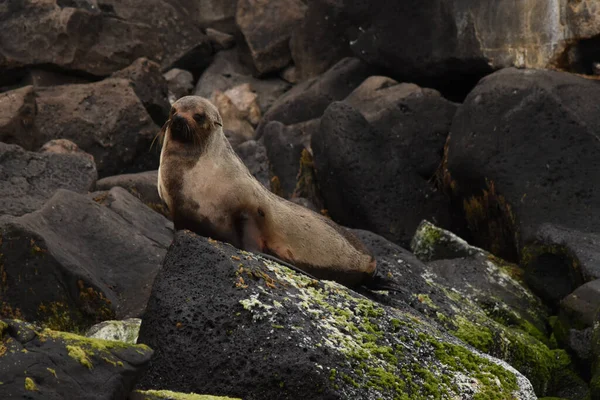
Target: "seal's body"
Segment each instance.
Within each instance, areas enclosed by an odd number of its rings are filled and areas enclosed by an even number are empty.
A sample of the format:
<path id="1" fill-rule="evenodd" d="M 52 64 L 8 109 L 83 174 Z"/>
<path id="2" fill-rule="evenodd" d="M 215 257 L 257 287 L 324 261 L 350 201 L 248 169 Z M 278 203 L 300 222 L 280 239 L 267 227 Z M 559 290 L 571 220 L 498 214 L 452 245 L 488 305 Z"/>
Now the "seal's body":
<path id="1" fill-rule="evenodd" d="M 188 229 L 200 235 L 229 243 L 243 250 L 266 253 L 288 262 L 320 279 L 331 279 L 350 286 L 358 285 L 371 279 L 375 272 L 376 262 L 364 245 L 349 231 L 323 216 L 271 193 L 254 178 L 234 151 L 223 133 L 222 120 L 216 108 L 206 99 L 196 96 L 186 96 L 174 103 L 170 115 L 161 132 L 163 143 L 158 174 L 158 190 L 160 196 L 169 208 L 176 229 Z"/>

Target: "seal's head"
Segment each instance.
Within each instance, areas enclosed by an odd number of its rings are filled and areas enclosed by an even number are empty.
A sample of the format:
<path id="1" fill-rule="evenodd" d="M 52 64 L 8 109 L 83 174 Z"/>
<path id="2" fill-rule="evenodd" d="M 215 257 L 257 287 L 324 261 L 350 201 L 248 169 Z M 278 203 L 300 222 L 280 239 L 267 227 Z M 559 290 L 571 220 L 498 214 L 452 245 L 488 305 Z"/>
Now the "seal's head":
<path id="1" fill-rule="evenodd" d="M 172 143 L 186 146 L 195 146 L 204 147 L 211 134 L 215 131 L 222 128 L 222 119 L 217 109 L 211 102 L 204 98 L 197 96 L 185 96 L 176 101 L 172 106 L 169 117 L 160 133 L 163 144 Z"/>

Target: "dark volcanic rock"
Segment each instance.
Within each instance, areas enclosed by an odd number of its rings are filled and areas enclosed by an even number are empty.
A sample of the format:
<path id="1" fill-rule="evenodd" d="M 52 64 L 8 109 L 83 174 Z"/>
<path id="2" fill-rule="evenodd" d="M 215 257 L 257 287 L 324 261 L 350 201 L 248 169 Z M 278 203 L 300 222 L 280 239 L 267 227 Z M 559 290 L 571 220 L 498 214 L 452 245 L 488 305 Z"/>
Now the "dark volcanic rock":
<path id="1" fill-rule="evenodd" d="M 521 252 L 521 261 L 526 273 L 528 285 L 544 299 L 554 305 L 558 305 L 561 300 L 585 282 L 600 279 L 600 234 L 586 233 L 551 224 L 542 224 L 536 234 L 535 238 L 525 244 Z"/>
<path id="2" fill-rule="evenodd" d="M 272 177 L 277 179 L 279 183 L 279 195 L 289 199 L 292 195 L 296 187 L 298 174 L 300 170 L 300 163 L 302 151 L 310 148 L 310 142 L 312 134 L 319 131 L 319 119 L 315 119 L 308 121 L 299 123 L 294 125 L 286 126 L 277 121 L 271 121 L 265 127 L 262 139 L 266 149 Z"/>
<path id="3" fill-rule="evenodd" d="M 210 40 L 213 47 L 216 51 L 228 49 L 232 48 L 235 44 L 235 40 L 234 36 L 211 28 L 206 29 L 206 33 Z"/>
<path id="4" fill-rule="evenodd" d="M 140 170 L 156 169 L 158 165 L 159 152 L 150 150 L 151 143 L 160 128 L 154 124 L 137 95 L 131 87 L 129 81 L 124 79 L 107 79 L 97 83 L 78 85 L 64 85 L 55 87 L 41 88 L 37 90 L 37 105 L 38 111 L 35 121 L 39 131 L 37 148 L 50 139 L 66 138 L 74 142 L 83 150 L 93 155 L 101 177 L 122 172 L 136 172 Z"/>
<path id="5" fill-rule="evenodd" d="M 438 95 L 418 90 L 412 95 L 403 96 L 387 109 L 380 111 L 373 123 L 369 123 L 358 111 L 346 104 L 337 102 L 328 107 L 321 119 L 319 133 L 312 136 L 312 147 L 318 184 L 326 207 L 334 220 L 346 226 L 373 231 L 401 245 L 408 246 L 417 227 L 423 219 L 432 220 L 444 228 L 450 224 L 450 208 L 446 197 L 433 186 L 430 181 L 441 158 L 441 154 L 455 106 Z"/>
<path id="6" fill-rule="evenodd" d="M 304 16 L 306 5 L 302 0 L 239 0 L 237 5 L 236 22 L 244 37 L 249 48 L 255 67 L 259 74 L 263 74 L 279 70 L 288 65 L 291 60 L 291 55 L 289 45 L 292 29 Z"/>
<path id="7" fill-rule="evenodd" d="M 75 192 L 86 193 L 93 189 L 98 175 L 93 161 L 87 157 L 79 154 L 62 154 L 29 152 L 16 145 L 11 145 L 0 142 L 0 215 L 4 214 L 19 216 L 37 210 L 59 189 L 67 189 Z"/>
<path id="8" fill-rule="evenodd" d="M 340 61 L 319 77 L 303 82 L 295 86 L 278 99 L 268 112 L 264 115 L 257 129 L 257 138 L 261 138 L 265 125 L 271 121 L 279 121 L 286 125 L 291 125 L 320 117 L 331 102 L 344 99 L 362 82 L 369 76 L 369 69 L 366 64 L 355 58 L 347 58 Z"/>
<path id="9" fill-rule="evenodd" d="M 81 150 L 77 145 L 69 140 L 65 139 L 54 139 L 46 143 L 40 148 L 39 152 L 42 153 L 68 154 L 75 154 L 87 157 L 92 163 L 94 159 L 92 155 Z"/>
<path id="10" fill-rule="evenodd" d="M 249 83 L 253 91 L 257 93 L 258 97 L 258 102 L 262 113 L 266 112 L 278 98 L 290 88 L 290 84 L 278 78 L 258 79 L 252 76 L 252 71 L 240 62 L 238 56 L 238 50 L 235 48 L 230 50 L 220 52 L 216 54 L 212 63 L 202 74 L 196 86 L 194 94 L 211 99 L 217 91 L 225 92 L 227 90 L 245 83 Z"/>
<path id="11" fill-rule="evenodd" d="M 0 93 L 0 142 L 13 143 L 28 149 L 34 149 L 36 142 L 37 130 L 35 126 L 35 116 L 37 112 L 37 108 L 33 86 L 27 86 L 22 88 L 10 91 L 4 93 Z"/>
<path id="12" fill-rule="evenodd" d="M 114 400 L 126 400 L 135 383 L 143 374 L 153 353 L 151 349 L 143 345 L 129 345 L 121 342 L 92 339 L 68 333 L 39 328 L 28 323 L 12 320 L 0 320 L 0 375 L 2 379 L 1 391 L 3 399 L 59 400 L 66 399 Z"/>
<path id="13" fill-rule="evenodd" d="M 110 77 L 128 79 L 136 94 L 142 102 L 147 111 L 158 126 L 162 126 L 169 116 L 170 104 L 168 100 L 168 87 L 166 79 L 162 75 L 159 64 L 144 57 L 138 59 L 130 66 L 113 74 Z"/>
<path id="14" fill-rule="evenodd" d="M 416 230 L 415 234 L 411 241 L 410 249 L 419 260 L 426 262 L 440 260 L 449 260 L 453 259 L 473 256 L 477 254 L 489 254 L 483 250 L 468 244 L 467 242 L 451 232 L 438 227 L 428 221 L 424 220 L 419 225 Z"/>
<path id="15" fill-rule="evenodd" d="M 435 393 L 461 397 L 467 393 L 486 395 L 514 396 L 521 399 L 535 399 L 530 384 L 503 363 L 473 352 L 405 307 L 397 309 L 377 304 L 331 281 L 315 281 L 271 262 L 221 243 L 201 238 L 186 230 L 177 234 L 156 280 L 140 331 L 139 342 L 147 344 L 155 350 L 149 371 L 138 385 L 140 389 L 157 389 L 244 397 L 248 399 L 357 399 L 372 398 L 390 399 L 405 395 L 413 399 L 431 393 L 429 383 L 435 387 Z M 461 384 L 477 380 L 478 384 L 467 388 Z M 464 362 L 468 358 L 474 363 L 470 367 Z M 496 365 L 495 372 L 491 372 L 490 365 Z"/>
<path id="16" fill-rule="evenodd" d="M 561 313 L 572 322 L 570 325 L 578 329 L 592 327 L 595 321 L 598 311 L 600 311 L 600 279 L 587 283 L 581 286 L 576 290 L 561 301 L 560 305 Z"/>
<path id="17" fill-rule="evenodd" d="M 516 258 L 522 244 L 534 239 L 537 231 L 543 223 L 550 223 L 585 232 L 599 232 L 600 220 L 600 187 L 591 183 L 600 180 L 600 143 L 597 133 L 600 129 L 600 104 L 589 99 L 600 97 L 600 83 L 567 73 L 539 70 L 519 70 L 511 68 L 495 73 L 481 80 L 459 109 L 453 122 L 447 152 L 447 171 L 450 175 L 450 185 L 459 198 L 466 200 L 466 216 L 478 245 L 510 259 Z"/>
<path id="18" fill-rule="evenodd" d="M 165 212 L 164 206 L 157 189 L 158 170 L 144 172 L 112 176 L 101 179 L 96 182 L 96 190 L 101 191 L 107 191 L 115 187 L 120 187 L 125 189 L 145 204 L 155 210 L 164 214 Z"/>
<path id="19" fill-rule="evenodd" d="M 168 87 L 168 97 L 170 104 L 174 103 L 177 100 L 182 97 L 190 94 L 194 88 L 194 78 L 192 73 L 188 71 L 176 68 L 167 71 L 164 75 L 165 80 L 166 79 Z"/>
<path id="20" fill-rule="evenodd" d="M 18 218 L 5 216 L 0 218 L 0 226 L 3 273 L 0 296 L 3 314 L 17 316 L 31 321 L 36 320 L 61 330 L 84 329 L 101 320 L 139 316 L 144 310 L 154 277 L 171 240 L 172 224 L 162 216 L 149 209 L 122 188 L 114 188 L 111 192 L 97 195 L 95 202 L 91 197 L 60 189 L 39 211 Z"/>
<path id="21" fill-rule="evenodd" d="M 235 16 L 237 0 L 178 0 L 189 12 L 190 17 L 203 28 L 207 28 L 211 27 L 229 33 L 233 33 L 237 31 L 235 20 Z"/>
<path id="22" fill-rule="evenodd" d="M 33 0 L 24 0 L 8 4 L 0 10 L 0 24 L 3 28 L 0 37 L 3 46 L 0 52 L 0 70 L 14 70 L 25 66 L 40 65 L 49 65 L 63 69 L 79 71 L 99 76 L 104 76 L 126 67 L 140 57 L 146 56 L 160 63 L 165 70 L 181 62 L 184 57 L 194 51 L 198 57 L 193 62 L 194 66 L 206 65 L 212 52 L 210 42 L 189 17 L 188 12 L 175 1 L 151 0 L 103 0 L 99 5 L 95 2 L 63 2 L 58 0 L 46 1 L 42 4 Z"/>
<path id="23" fill-rule="evenodd" d="M 269 168 L 267 156 L 265 148 L 262 143 L 252 140 L 248 140 L 234 147 L 236 153 L 242 160 L 251 173 L 261 184 L 267 188 L 270 188 Z"/>

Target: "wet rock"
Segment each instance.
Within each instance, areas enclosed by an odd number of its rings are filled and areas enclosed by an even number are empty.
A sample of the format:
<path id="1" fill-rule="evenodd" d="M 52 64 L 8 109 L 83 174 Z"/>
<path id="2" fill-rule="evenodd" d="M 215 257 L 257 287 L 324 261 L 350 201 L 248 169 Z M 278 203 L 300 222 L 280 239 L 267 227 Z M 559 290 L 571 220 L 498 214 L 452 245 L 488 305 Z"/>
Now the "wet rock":
<path id="1" fill-rule="evenodd" d="M 114 187 L 120 187 L 125 189 L 143 203 L 163 215 L 167 215 L 164 203 L 161 200 L 157 190 L 158 170 L 138 173 L 118 175 L 104 178 L 99 180 L 96 184 L 96 190 L 101 191 L 108 191 Z"/>
<path id="2" fill-rule="evenodd" d="M 138 59 L 130 66 L 113 74 L 112 78 L 119 78 L 128 79 L 136 94 L 142 102 L 148 113 L 156 124 L 161 127 L 168 118 L 170 106 L 168 99 L 168 87 L 166 79 L 162 75 L 159 64 L 144 57 Z"/>
<path id="3" fill-rule="evenodd" d="M 131 318 L 121 321 L 104 321 L 91 327 L 86 333 L 85 336 L 91 338 L 115 341 L 118 341 L 130 344 L 136 344 L 142 319 L 136 318 Z"/>
<path id="4" fill-rule="evenodd" d="M 297 180 L 300 169 L 300 162 L 303 149 L 310 149 L 310 142 L 312 134 L 319 131 L 319 120 L 315 119 L 288 126 L 286 126 L 277 121 L 271 121 L 265 127 L 262 139 L 266 148 L 271 172 L 272 178 L 276 177 L 279 183 L 279 194 L 286 198 L 290 198 L 294 192 L 297 184 Z"/>
<path id="5" fill-rule="evenodd" d="M 41 88 L 37 90 L 37 106 L 38 110 L 35 120 L 39 133 L 36 137 L 37 147 L 52 139 L 68 139 L 75 143 L 83 150 L 93 155 L 97 166 L 99 176 L 103 177 L 122 172 L 133 172 L 157 168 L 159 155 L 157 151 L 150 151 L 151 142 L 160 129 L 152 120 L 138 97 L 130 85 L 130 81 L 123 79 L 107 79 L 96 83 L 80 85 L 64 85 L 55 87 Z"/>
<path id="6" fill-rule="evenodd" d="M 437 225 L 447 228 L 451 222 L 450 206 L 448 200 L 430 181 L 441 158 L 441 154 L 452 117 L 454 106 L 438 95 L 405 96 L 392 107 L 379 113 L 376 121 L 370 123 L 357 110 L 341 102 L 334 102 L 327 109 L 322 117 L 318 134 L 312 136 L 311 141 L 318 184 L 326 206 L 333 220 L 350 227 L 370 230 L 404 246 L 408 247 L 416 229 L 423 219 L 434 221 Z"/>
<path id="7" fill-rule="evenodd" d="M 180 63 L 186 54 L 195 51 L 197 56 L 193 67 L 208 63 L 212 50 L 208 39 L 193 22 L 187 11 L 174 2 L 158 0 L 103 0 L 99 5 L 94 2 L 70 2 L 67 7 L 59 0 L 46 1 L 42 4 L 33 0 L 12 3 L 0 11 L 0 22 L 3 27 L 0 37 L 0 41 L 5 44 L 0 52 L 0 71 L 15 71 L 22 67 L 37 65 L 49 65 L 63 70 L 78 71 L 97 76 L 104 76 L 128 66 L 140 57 L 145 56 L 161 64 L 162 68 L 166 69 Z"/>
<path id="8" fill-rule="evenodd" d="M 0 233 L 2 237 L 0 252 L 3 256 L 3 279 L 1 284 L 0 301 L 3 315 L 38 322 L 59 330 L 81 331 L 102 320 L 139 317 L 145 308 L 153 280 L 171 241 L 172 224 L 162 216 L 149 209 L 122 188 L 114 188 L 110 192 L 97 194 L 96 199 L 61 189 L 38 211 L 19 217 L 0 217 Z"/>
<path id="9" fill-rule="evenodd" d="M 255 67 L 259 74 L 263 74 L 279 70 L 288 65 L 291 60 L 289 45 L 292 29 L 295 24 L 303 19 L 306 7 L 302 0 L 260 0 L 256 1 L 244 0 L 239 0 L 237 5 L 236 22 L 249 48 Z"/>
<path id="10" fill-rule="evenodd" d="M 216 54 L 212 63 L 202 74 L 196 86 L 194 94 L 210 99 L 216 91 L 224 92 L 229 89 L 246 83 L 250 84 L 251 90 L 257 94 L 257 100 L 262 113 L 265 113 L 278 98 L 290 88 L 290 84 L 280 79 L 276 78 L 257 79 L 252 76 L 252 71 L 244 65 L 240 63 L 237 49 L 222 51 Z"/>
<path id="11" fill-rule="evenodd" d="M 234 36 L 211 28 L 206 29 L 206 33 L 211 42 L 214 49 L 218 51 L 232 48 L 235 44 Z"/>
<path id="12" fill-rule="evenodd" d="M 219 91 L 215 91 L 211 99 L 212 103 L 216 106 L 223 120 L 223 126 L 227 129 L 245 140 L 253 139 L 254 135 L 254 128 L 260 120 L 260 109 L 257 100 L 257 94 L 253 92 L 250 85 L 246 83 L 232 88 L 224 92 Z"/>
<path id="13" fill-rule="evenodd" d="M 74 143 L 66 139 L 54 139 L 46 143 L 40 148 L 39 152 L 42 153 L 67 154 L 77 154 L 85 157 L 92 161 L 94 160 L 93 156 L 83 151 Z"/>
<path id="14" fill-rule="evenodd" d="M 24 322 L 6 319 L 0 321 L 0 347 L 3 351 L 0 357 L 0 374 L 2 378 L 2 394 L 4 398 L 49 399 L 63 399 L 126 400 L 135 383 L 143 374 L 153 353 L 151 349 L 144 345 L 132 345 L 118 342 L 87 338 L 73 334 L 46 329 L 42 330 L 35 326 Z"/>
<path id="15" fill-rule="evenodd" d="M 600 143 L 597 139 L 597 132 L 600 128 L 599 103 L 589 100 L 600 95 L 600 86 L 597 82 L 567 73 L 539 70 L 520 70 L 509 68 L 485 77 L 460 107 L 452 124 L 446 159 L 446 183 L 465 206 L 464 211 L 477 246 L 487 249 L 504 258 L 515 261 L 523 244 L 535 239 L 536 233 L 542 224 L 549 223 L 589 233 L 597 232 L 600 221 L 600 188 L 590 184 L 600 178 Z"/>
<path id="16" fill-rule="evenodd" d="M 242 396 L 246 399 L 298 397 L 320 399 L 353 399 L 372 397 L 390 399 L 403 394 L 414 397 L 435 393 L 450 396 L 495 394 L 527 399 L 535 398 L 530 383 L 505 363 L 472 350 L 409 311 L 379 305 L 331 281 L 315 281 L 269 261 L 226 245 L 199 237 L 187 231 L 180 231 L 156 279 L 152 296 L 142 322 L 139 341 L 157 350 L 149 368 L 139 387 L 232 396 Z M 219 381 L 207 378 L 216 367 L 221 372 Z M 202 266 L 210 265 L 210 275 Z M 204 354 L 201 360 L 193 354 Z"/>
<path id="17" fill-rule="evenodd" d="M 424 220 L 419 225 L 411 242 L 410 248 L 413 253 L 420 260 L 424 262 L 439 260 L 447 260 L 472 256 L 478 254 L 487 255 L 488 253 L 481 249 L 470 245 L 464 240 L 451 232 L 438 227 L 428 221 Z"/>
<path id="18" fill-rule="evenodd" d="M 346 97 L 365 79 L 369 76 L 369 67 L 358 59 L 348 58 L 340 61 L 321 76 L 301 83 L 295 86 L 278 99 L 268 112 L 264 114 L 257 130 L 257 138 L 262 137 L 264 126 L 271 121 L 279 121 L 286 125 L 290 125 L 321 117 L 326 108 L 334 101 L 342 100 Z"/>
<path id="19" fill-rule="evenodd" d="M 242 160 L 251 173 L 261 184 L 267 188 L 271 187 L 270 185 L 268 161 L 265 148 L 261 143 L 253 140 L 248 140 L 234 147 L 236 153 Z"/>
<path id="20" fill-rule="evenodd" d="M 164 74 L 164 78 L 166 79 L 168 87 L 169 95 L 168 94 L 169 103 L 172 104 L 178 99 L 191 93 L 194 88 L 194 78 L 192 73 L 185 70 L 175 68 L 168 71 Z"/>
<path id="21" fill-rule="evenodd" d="M 16 145 L 11 145 L 0 142 L 0 204 L 0 215 L 5 214 L 18 216 L 38 210 L 59 189 L 65 189 L 80 193 L 86 193 L 94 188 L 97 177 L 97 172 L 93 161 L 77 153 L 73 154 L 41 153 L 27 151 Z"/>
<path id="22" fill-rule="evenodd" d="M 0 142 L 11 143 L 33 150 L 37 142 L 36 137 L 38 134 L 35 124 L 35 116 L 37 112 L 37 106 L 33 86 L 25 86 L 25 87 L 0 94 Z"/>
<path id="23" fill-rule="evenodd" d="M 555 306 L 563 299 L 584 283 L 595 280 L 600 278 L 600 235 L 582 232 L 551 224 L 542 224 L 539 229 L 534 239 L 526 243 L 521 253 L 521 263 L 525 269 L 527 281 L 530 287 L 544 299 Z"/>

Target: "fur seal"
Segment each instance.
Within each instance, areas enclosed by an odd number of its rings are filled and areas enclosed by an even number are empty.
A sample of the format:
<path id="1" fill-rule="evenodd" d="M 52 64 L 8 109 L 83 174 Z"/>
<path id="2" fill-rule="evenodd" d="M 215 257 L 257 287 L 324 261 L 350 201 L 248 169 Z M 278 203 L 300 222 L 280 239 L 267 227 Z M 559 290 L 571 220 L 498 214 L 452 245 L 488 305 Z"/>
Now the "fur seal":
<path id="1" fill-rule="evenodd" d="M 372 280 L 376 271 L 376 260 L 359 239 L 349 230 L 315 212 L 276 195 L 268 190 L 257 181 L 234 151 L 224 134 L 222 119 L 216 107 L 208 100 L 199 96 L 185 96 L 173 103 L 169 116 L 158 135 L 162 144 L 158 174 L 158 193 L 170 211 L 176 230 L 187 229 L 200 235 L 229 243 L 240 249 L 272 256 L 317 278 L 334 280 L 347 286 L 359 286 Z"/>

